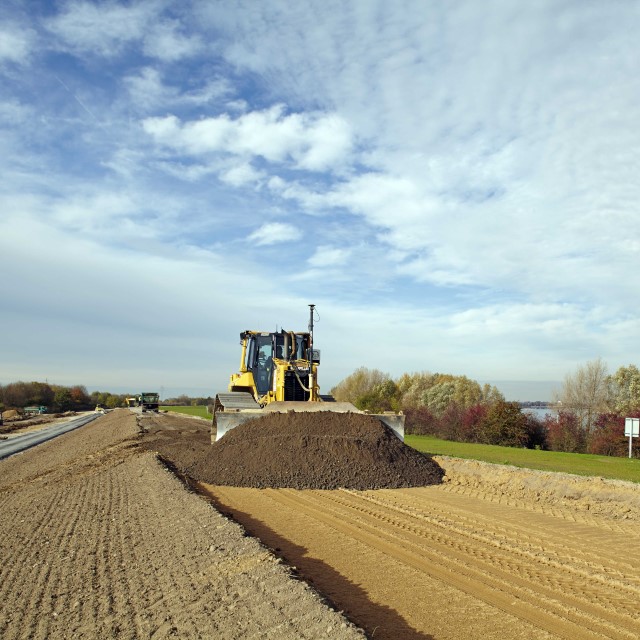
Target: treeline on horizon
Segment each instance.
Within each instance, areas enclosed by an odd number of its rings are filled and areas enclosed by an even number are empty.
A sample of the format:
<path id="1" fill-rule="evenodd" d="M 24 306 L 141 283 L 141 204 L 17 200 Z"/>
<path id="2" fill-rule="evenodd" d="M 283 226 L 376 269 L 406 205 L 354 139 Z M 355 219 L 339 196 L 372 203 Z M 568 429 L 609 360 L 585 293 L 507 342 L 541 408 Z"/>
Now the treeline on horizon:
<path id="1" fill-rule="evenodd" d="M 103 391 L 88 392 L 85 386 L 81 385 L 67 386 L 34 381 L 29 382 L 19 381 L 0 386 L 0 411 L 15 409 L 20 411 L 27 407 L 34 406 L 45 406 L 50 413 L 92 410 L 98 405 L 108 408 L 117 408 L 127 406 L 126 398 L 139 395 L 139 393 L 119 394 Z M 184 394 L 175 398 L 166 399 L 163 403 L 169 405 L 211 406 L 215 400 L 211 397 L 200 397 L 192 398 Z"/>
<path id="2" fill-rule="evenodd" d="M 479 383 L 464 376 L 425 372 L 406 374 L 395 380 L 385 373 L 361 367 L 334 387 L 331 392 L 337 401 L 349 401 L 359 409 L 377 413 L 385 411 L 403 412 L 406 416 L 405 433 L 432 436 L 454 441 L 569 452 L 616 456 L 628 456 L 628 438 L 624 434 L 625 417 L 640 417 L 640 370 L 634 365 L 619 368 L 613 375 L 609 375 L 606 364 L 597 358 L 567 376 L 551 404 L 555 411 L 541 419 L 531 412 L 523 410 L 519 402 L 507 401 L 496 387 Z M 640 457 L 636 450 L 633 455 Z"/>
<path id="3" fill-rule="evenodd" d="M 108 392 L 96 391 L 88 393 L 86 387 L 81 385 L 66 386 L 41 382 L 29 382 L 19 381 L 0 386 L 0 410 L 4 411 L 11 409 L 22 410 L 26 407 L 35 406 L 45 406 L 50 413 L 73 411 L 84 411 L 93 409 L 99 404 L 107 408 L 115 408 L 124 406 L 128 394 L 115 394 Z"/>
<path id="4" fill-rule="evenodd" d="M 605 363 L 597 358 L 567 375 L 560 390 L 553 399 L 554 412 L 541 419 L 521 406 L 519 402 L 507 401 L 495 386 L 480 383 L 465 376 L 425 372 L 406 374 L 395 380 L 378 369 L 359 368 L 332 389 L 331 393 L 337 401 L 349 401 L 361 410 L 377 413 L 386 411 L 403 412 L 406 416 L 405 430 L 406 434 L 431 435 L 447 440 L 557 451 L 615 456 L 628 456 L 628 438 L 624 434 L 625 417 L 640 417 L 640 370 L 634 365 L 619 368 L 613 375 L 609 374 Z M 82 384 L 69 387 L 39 382 L 20 382 L 0 386 L 0 410 L 23 409 L 28 406 L 47 406 L 50 412 L 91 410 L 98 404 L 108 408 L 123 407 L 130 395 L 96 391 L 89 393 Z M 211 406 L 214 398 L 180 396 L 161 401 L 166 405 Z M 637 447 L 633 455 L 640 457 Z"/>

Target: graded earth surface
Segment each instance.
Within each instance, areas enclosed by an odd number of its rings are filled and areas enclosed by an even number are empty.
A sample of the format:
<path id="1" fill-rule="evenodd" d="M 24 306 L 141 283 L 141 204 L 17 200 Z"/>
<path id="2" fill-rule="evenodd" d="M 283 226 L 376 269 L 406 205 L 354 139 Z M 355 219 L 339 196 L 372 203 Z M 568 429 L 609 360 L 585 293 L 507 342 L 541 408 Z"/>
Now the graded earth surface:
<path id="1" fill-rule="evenodd" d="M 418 639 L 525 638 L 640 638 L 640 488 L 636 484 L 539 472 L 438 457 L 416 462 L 431 472 L 423 486 L 361 490 L 356 488 L 319 489 L 263 488 L 210 484 L 211 450 L 208 421 L 174 415 L 139 414 L 117 409 L 68 434 L 0 462 L 0 553 L 0 638 L 414 638 Z M 334 449 L 334 461 L 301 454 L 300 459 L 339 467 L 340 449 Z M 249 468 L 250 448 L 239 447 L 238 467 Z M 337 476 L 318 469 L 311 477 L 334 482 Z M 382 462 L 386 467 L 403 463 L 391 458 Z"/>

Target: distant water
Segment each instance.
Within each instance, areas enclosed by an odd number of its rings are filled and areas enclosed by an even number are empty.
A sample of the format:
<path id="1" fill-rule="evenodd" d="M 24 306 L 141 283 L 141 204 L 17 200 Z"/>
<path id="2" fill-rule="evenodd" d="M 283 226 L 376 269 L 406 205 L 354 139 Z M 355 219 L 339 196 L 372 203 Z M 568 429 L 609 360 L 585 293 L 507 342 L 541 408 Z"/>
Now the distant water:
<path id="1" fill-rule="evenodd" d="M 530 413 L 540 420 L 544 420 L 547 415 L 556 416 L 556 411 L 546 408 L 532 408 L 526 407 L 521 409 L 523 413 Z"/>

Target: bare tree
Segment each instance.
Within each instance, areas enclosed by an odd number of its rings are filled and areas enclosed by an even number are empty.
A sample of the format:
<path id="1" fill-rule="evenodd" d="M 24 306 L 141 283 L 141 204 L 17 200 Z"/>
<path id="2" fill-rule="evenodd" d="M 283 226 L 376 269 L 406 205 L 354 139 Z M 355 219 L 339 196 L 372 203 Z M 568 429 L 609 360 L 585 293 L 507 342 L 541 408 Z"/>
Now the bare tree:
<path id="1" fill-rule="evenodd" d="M 599 414 L 609 411 L 612 399 L 611 386 L 611 380 L 608 374 L 607 365 L 599 358 L 577 368 L 575 373 L 566 375 L 560 392 L 555 395 L 555 401 L 560 404 L 563 410 L 574 413 L 583 429 L 589 434 L 592 430 L 596 419 Z"/>

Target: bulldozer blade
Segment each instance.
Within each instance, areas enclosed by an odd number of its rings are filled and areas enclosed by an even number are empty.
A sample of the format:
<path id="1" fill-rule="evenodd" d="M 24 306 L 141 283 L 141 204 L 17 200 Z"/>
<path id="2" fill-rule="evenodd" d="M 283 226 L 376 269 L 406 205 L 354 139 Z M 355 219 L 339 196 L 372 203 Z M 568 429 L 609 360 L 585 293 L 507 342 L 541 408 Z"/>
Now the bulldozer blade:
<path id="1" fill-rule="evenodd" d="M 211 433 L 211 442 L 213 443 L 223 437 L 227 432 L 249 420 L 260 417 L 265 412 L 261 409 L 246 409 L 241 411 L 217 412 L 213 419 L 213 423 Z"/>
<path id="2" fill-rule="evenodd" d="M 226 432 L 238 426 L 246 421 L 261 415 L 263 411 L 251 394 L 244 392 L 234 392 L 230 393 L 220 393 L 216 395 L 214 406 L 214 415 L 211 430 L 211 442 L 213 443 L 220 439 Z"/>
<path id="3" fill-rule="evenodd" d="M 222 410 L 215 413 L 211 434 L 212 443 L 216 442 L 232 429 L 248 421 L 273 412 L 282 413 L 293 412 L 310 412 L 355 413 L 369 415 L 377 419 L 390 429 L 400 440 L 404 442 L 404 431 L 405 415 L 392 413 L 372 414 L 357 409 L 354 405 L 348 402 L 319 402 L 297 401 L 280 401 L 271 403 L 262 409 L 255 403 L 246 402 L 247 408 L 241 408 L 238 403 L 233 409 Z M 228 403 L 224 406 L 229 407 Z"/>
<path id="4" fill-rule="evenodd" d="M 369 414 L 371 415 L 379 420 L 393 431 L 396 436 L 404 443 L 404 433 L 405 417 L 403 414 L 387 413 L 382 414 Z"/>

